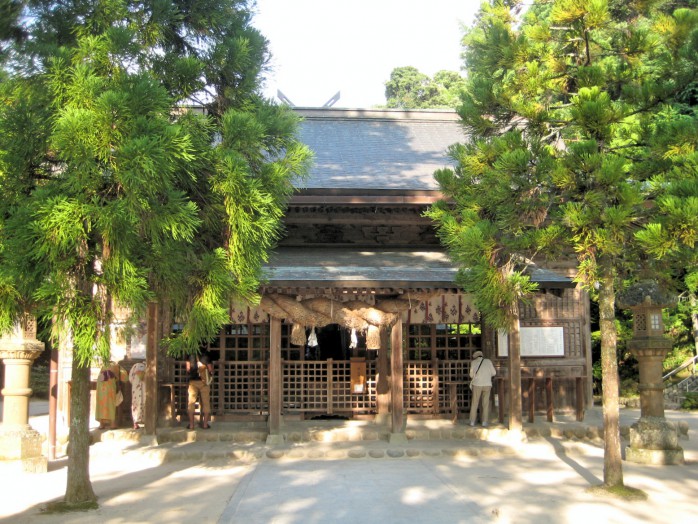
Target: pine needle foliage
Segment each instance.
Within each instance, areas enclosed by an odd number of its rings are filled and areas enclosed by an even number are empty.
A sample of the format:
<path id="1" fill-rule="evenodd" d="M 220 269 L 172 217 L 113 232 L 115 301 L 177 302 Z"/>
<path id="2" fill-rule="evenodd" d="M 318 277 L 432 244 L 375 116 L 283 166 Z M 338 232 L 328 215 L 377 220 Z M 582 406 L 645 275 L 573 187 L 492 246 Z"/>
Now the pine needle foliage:
<path id="1" fill-rule="evenodd" d="M 441 237 L 463 269 L 462 285 L 477 296 L 478 305 L 497 327 L 505 327 L 507 315 L 515 314 L 514 301 L 524 300 L 535 288 L 524 285 L 527 265 L 546 255 L 559 255 L 561 249 L 577 256 L 577 281 L 600 300 L 604 398 L 605 456 L 604 483 L 609 486 L 623 485 L 618 420 L 615 302 L 624 285 L 651 275 L 665 284 L 676 274 L 695 274 L 696 251 L 698 179 L 695 167 L 698 64 L 698 12 L 695 1 L 551 0 L 527 4 L 514 0 L 486 1 L 463 39 L 467 82 L 459 112 L 470 142 L 451 148 L 455 167 L 434 175 L 449 199 L 435 206 L 429 214 L 437 221 Z"/>

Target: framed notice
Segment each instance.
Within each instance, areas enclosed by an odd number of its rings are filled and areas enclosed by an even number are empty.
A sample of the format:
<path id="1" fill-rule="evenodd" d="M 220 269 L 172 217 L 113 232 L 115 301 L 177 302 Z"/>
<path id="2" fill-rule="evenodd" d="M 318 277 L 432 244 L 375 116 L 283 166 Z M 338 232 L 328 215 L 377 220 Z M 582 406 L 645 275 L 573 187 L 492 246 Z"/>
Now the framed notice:
<path id="1" fill-rule="evenodd" d="M 497 355 L 500 357 L 508 357 L 508 335 L 506 330 L 502 329 L 498 329 L 497 338 Z"/>
<path id="2" fill-rule="evenodd" d="M 522 327 L 520 330 L 520 353 L 522 357 L 564 357 L 564 331 L 563 327 Z M 503 357 L 508 355 L 508 337 L 507 332 L 499 329 L 497 338 L 498 356 Z"/>

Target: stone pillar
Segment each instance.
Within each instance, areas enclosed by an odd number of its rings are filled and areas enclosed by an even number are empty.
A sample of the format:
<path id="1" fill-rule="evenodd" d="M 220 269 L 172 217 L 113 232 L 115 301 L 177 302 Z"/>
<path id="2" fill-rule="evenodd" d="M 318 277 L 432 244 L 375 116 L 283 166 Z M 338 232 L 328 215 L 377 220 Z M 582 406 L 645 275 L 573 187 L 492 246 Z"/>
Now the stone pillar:
<path id="1" fill-rule="evenodd" d="M 664 336 L 662 309 L 672 304 L 676 298 L 663 292 L 656 283 L 646 281 L 635 284 L 619 297 L 619 305 L 633 311 L 633 337 L 628 343 L 628 348 L 638 361 L 640 378 L 639 388 L 641 399 L 641 417 L 630 429 L 630 445 L 626 449 L 626 460 L 630 462 L 663 465 L 684 463 L 684 453 L 678 442 L 679 438 L 677 425 L 666 420 L 664 416 L 664 403 L 662 373 L 662 362 L 671 346 L 671 341 Z"/>
<path id="2" fill-rule="evenodd" d="M 3 422 L 0 431 L 0 460 L 19 465 L 25 472 L 47 472 L 48 460 L 42 455 L 42 435 L 29 426 L 29 398 L 32 392 L 29 387 L 30 369 L 33 362 L 44 349 L 44 344 L 36 339 L 36 326 L 35 319 L 28 317 L 20 324 L 16 325 L 14 331 L 0 339 L 0 357 L 5 363 L 5 384 L 2 390 L 3 400 Z"/>

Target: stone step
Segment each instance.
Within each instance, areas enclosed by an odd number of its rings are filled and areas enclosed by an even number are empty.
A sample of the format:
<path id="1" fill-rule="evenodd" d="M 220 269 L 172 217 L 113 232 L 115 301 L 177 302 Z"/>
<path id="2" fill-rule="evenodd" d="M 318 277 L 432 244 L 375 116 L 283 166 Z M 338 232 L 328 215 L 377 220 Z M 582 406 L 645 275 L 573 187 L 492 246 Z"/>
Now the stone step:
<path id="1" fill-rule="evenodd" d="M 403 434 L 391 435 L 386 427 L 371 424 L 355 427 L 316 425 L 309 423 L 295 424 L 285 428 L 272 443 L 267 444 L 268 432 L 262 428 L 228 423 L 213 424 L 212 429 L 158 428 L 156 437 L 145 435 L 143 430 L 124 429 L 92 432 L 91 454 L 118 456 L 159 463 L 176 460 L 188 460 L 208 462 L 216 460 L 231 460 L 246 462 L 270 459 L 339 459 L 418 457 L 444 456 L 455 458 L 505 456 L 517 453 L 522 441 L 528 444 L 547 443 L 553 438 L 566 447 L 577 445 L 603 447 L 603 428 L 592 424 L 576 423 L 555 424 L 547 423 L 525 424 L 523 433 L 511 432 L 502 425 L 496 424 L 486 428 L 447 424 L 435 425 L 423 424 L 407 428 Z M 688 438 L 688 427 L 685 422 L 679 424 L 679 438 Z M 630 426 L 621 425 L 621 437 L 627 443 L 630 436 Z"/>
<path id="2" fill-rule="evenodd" d="M 213 424 L 211 429 L 157 428 L 157 440 L 160 445 L 170 443 L 177 444 L 197 442 L 203 443 L 216 442 L 239 444 L 267 443 L 268 431 L 263 429 L 235 428 L 225 424 Z M 304 443 L 387 442 L 391 439 L 391 432 L 386 428 L 329 428 L 308 427 L 304 428 L 289 428 L 281 430 L 281 437 L 283 441 L 296 444 Z M 427 427 L 407 428 L 404 432 L 404 436 L 407 441 L 507 441 L 509 432 L 504 426 L 496 424 L 486 428 L 454 425 L 431 428 Z M 602 427 L 581 424 L 575 425 L 536 424 L 524 427 L 524 433 L 528 439 L 552 437 L 556 438 L 597 442 L 603 438 Z M 144 430 L 118 429 L 116 430 L 93 430 L 91 434 L 93 443 L 118 441 L 136 444 L 143 440 Z M 626 438 L 629 434 L 629 427 L 621 427 L 621 435 Z"/>
<path id="3" fill-rule="evenodd" d="M 449 441 L 432 441 L 397 445 L 390 444 L 386 442 L 320 443 L 286 444 L 278 446 L 268 446 L 264 444 L 241 445 L 229 442 L 204 442 L 170 443 L 153 446 L 118 446 L 113 443 L 96 443 L 91 446 L 91 456 L 108 456 L 113 457 L 121 455 L 129 459 L 146 460 L 159 463 L 181 460 L 201 462 L 209 462 L 222 460 L 246 463 L 272 459 L 307 460 L 324 460 L 438 457 L 467 458 L 512 456 L 517 452 L 514 446 L 481 441 L 459 442 Z"/>

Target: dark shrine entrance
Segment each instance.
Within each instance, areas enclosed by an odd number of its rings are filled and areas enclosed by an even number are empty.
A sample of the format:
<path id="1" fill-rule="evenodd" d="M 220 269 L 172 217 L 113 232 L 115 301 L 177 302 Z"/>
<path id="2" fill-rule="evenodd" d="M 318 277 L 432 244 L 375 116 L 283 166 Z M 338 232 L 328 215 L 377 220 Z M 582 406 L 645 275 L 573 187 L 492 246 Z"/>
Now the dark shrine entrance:
<path id="1" fill-rule="evenodd" d="M 310 342 L 306 346 L 305 360 L 325 361 L 329 359 L 338 360 L 348 360 L 353 356 L 364 356 L 366 352 L 365 347 L 365 335 L 359 332 L 355 332 L 356 342 L 356 347 L 352 348 L 352 331 L 337 324 L 331 324 L 319 328 L 315 328 L 317 346 L 312 346 L 310 341 L 312 330 L 306 330 L 306 335 Z"/>

